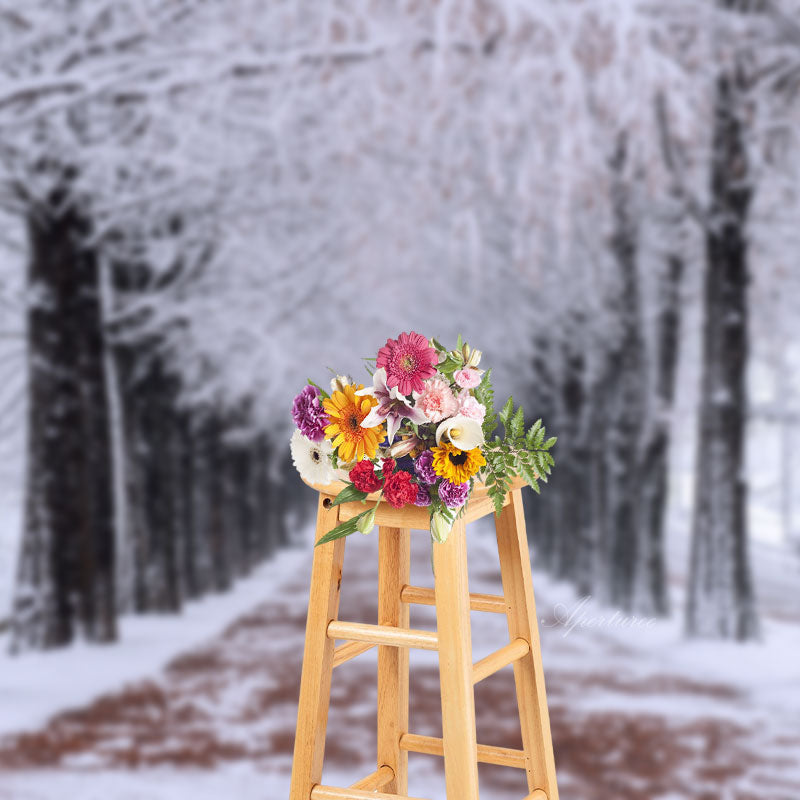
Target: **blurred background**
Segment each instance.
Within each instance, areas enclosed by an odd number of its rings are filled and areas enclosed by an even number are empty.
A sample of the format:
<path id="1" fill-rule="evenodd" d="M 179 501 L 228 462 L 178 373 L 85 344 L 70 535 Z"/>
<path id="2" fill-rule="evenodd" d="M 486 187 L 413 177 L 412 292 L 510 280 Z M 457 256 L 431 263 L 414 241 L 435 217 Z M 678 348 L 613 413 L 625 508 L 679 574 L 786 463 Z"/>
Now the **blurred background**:
<path id="1" fill-rule="evenodd" d="M 800 97 L 800 5 L 794 0 L 545 0 L 0 0 L 0 799 L 159 800 L 181 797 L 287 797 L 316 505 L 287 458 L 291 400 L 309 378 L 324 383 L 333 371 L 365 379 L 361 361 L 401 331 L 415 330 L 453 345 L 458 332 L 483 353 L 501 400 L 509 393 L 559 438 L 551 484 L 525 498 L 561 795 L 566 800 L 798 800 L 800 796 L 800 342 Z M 325 781 L 346 786 L 374 769 L 374 655 L 366 654 L 335 673 Z M 377 536 L 348 539 L 341 617 L 375 622 Z M 513 682 L 507 669 L 477 687 L 479 742 L 520 746 Z M 412 654 L 412 731 L 437 735 L 438 670 L 424 652 Z M 471 531 L 471 589 L 498 593 L 499 567 L 490 524 Z M 444 799 L 443 767 L 436 757 L 411 755 L 410 793 Z M 481 766 L 482 797 L 517 800 L 527 792 L 522 772 Z M 505 643 L 504 623 L 472 615 L 476 658 Z M 415 582 L 431 586 L 427 536 L 413 540 Z M 436 625 L 429 608 L 412 611 L 414 628 Z"/>

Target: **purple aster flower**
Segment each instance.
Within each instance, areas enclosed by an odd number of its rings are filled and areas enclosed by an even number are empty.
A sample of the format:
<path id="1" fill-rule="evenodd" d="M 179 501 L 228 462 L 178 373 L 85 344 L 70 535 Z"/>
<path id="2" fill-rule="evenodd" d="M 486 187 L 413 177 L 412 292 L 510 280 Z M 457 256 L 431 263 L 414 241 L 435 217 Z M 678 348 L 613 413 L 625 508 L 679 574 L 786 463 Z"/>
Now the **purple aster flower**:
<path id="1" fill-rule="evenodd" d="M 316 442 L 322 441 L 324 437 L 324 428 L 330 421 L 322 406 L 320 390 L 316 386 L 308 385 L 294 398 L 292 409 L 292 417 L 299 430 L 310 440 Z"/>
<path id="2" fill-rule="evenodd" d="M 433 462 L 433 454 L 431 450 L 425 450 L 417 457 L 414 463 L 414 469 L 420 480 L 429 485 L 433 484 L 439 479 L 434 471 L 432 466 Z"/>
<path id="3" fill-rule="evenodd" d="M 443 478 L 438 488 L 438 495 L 448 508 L 458 508 L 464 505 L 468 497 L 470 488 L 469 482 L 459 483 L 453 483 Z"/>
<path id="4" fill-rule="evenodd" d="M 361 426 L 367 428 L 378 426 L 385 421 L 387 425 L 387 436 L 389 444 L 393 443 L 396 434 L 403 420 L 408 418 L 412 423 L 421 424 L 428 421 L 421 409 L 414 408 L 409 402 L 399 391 L 397 387 L 389 388 L 386 382 L 387 378 L 385 368 L 378 368 L 373 375 L 373 386 L 355 392 L 357 396 L 373 396 L 379 402 L 362 421 Z"/>
<path id="5" fill-rule="evenodd" d="M 431 505 L 431 499 L 428 488 L 418 483 L 417 488 L 417 496 L 414 502 L 415 505 L 421 507 L 426 507 Z"/>

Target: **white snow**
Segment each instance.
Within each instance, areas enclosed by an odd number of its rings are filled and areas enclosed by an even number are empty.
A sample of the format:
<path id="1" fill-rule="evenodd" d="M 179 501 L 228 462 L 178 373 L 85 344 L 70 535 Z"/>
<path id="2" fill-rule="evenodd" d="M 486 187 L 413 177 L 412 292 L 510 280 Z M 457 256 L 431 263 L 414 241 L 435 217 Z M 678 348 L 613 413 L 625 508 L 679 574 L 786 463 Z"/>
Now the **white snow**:
<path id="1" fill-rule="evenodd" d="M 786 748 L 800 714 L 800 680 L 796 655 L 800 650 L 800 626 L 767 618 L 764 642 L 744 646 L 683 640 L 679 618 L 634 628 L 613 624 L 613 610 L 578 597 L 569 586 L 535 570 L 534 581 L 542 635 L 544 664 L 549 675 L 603 672 L 620 680 L 612 685 L 588 685 L 564 698 L 556 692 L 550 700 L 577 717 L 607 712 L 638 717 L 650 714 L 675 727 L 689 726 L 680 741 L 702 761 L 706 739 L 690 725 L 710 720 L 746 728 L 764 758 L 784 758 L 777 780 L 800 780 L 800 771 L 786 760 Z M 117 649 L 73 648 L 67 652 L 0 661 L 2 730 L 39 723 L 54 709 L 75 705 L 139 677 L 158 678 L 160 667 L 177 653 L 207 639 L 241 613 L 270 598 L 279 604 L 305 603 L 305 596 L 288 594 L 287 585 L 306 585 L 296 577 L 308 573 L 310 550 L 307 546 L 284 552 L 237 587 L 230 596 L 213 597 L 190 606 L 182 619 L 125 619 L 125 640 Z M 284 754 L 260 762 L 224 761 L 207 770 L 155 767 L 113 771 L 91 753 L 79 753 L 60 770 L 8 771 L 0 782 L 0 800 L 49 800 L 71 795 L 86 800 L 168 800 L 190 796 L 199 799 L 225 797 L 281 799 L 287 796 L 290 761 Z M 292 703 L 281 703 L 261 719 L 240 728 L 232 723 L 255 688 L 246 674 L 239 682 L 220 684 L 206 706 L 227 742 L 240 742 L 257 733 L 292 729 L 294 709 Z M 373 714 L 373 694 L 352 702 L 346 679 L 334 681 L 331 730 L 347 730 L 347 742 L 372 759 L 374 729 L 363 722 Z M 497 561 L 493 538 L 475 525 L 470 539 L 471 591 L 497 592 L 498 587 L 479 575 Z M 445 800 L 438 760 L 416 755 L 410 759 L 410 795 Z M 505 622 L 499 615 L 472 613 L 474 657 L 478 659 L 504 642 Z M 363 765 L 347 770 L 327 763 L 323 782 L 344 787 L 368 771 Z M 603 616 L 608 624 L 564 626 L 553 622 L 578 605 L 588 617 Z M 436 653 L 413 651 L 410 669 L 427 685 L 436 672 L 420 672 L 436 663 Z M 422 628 L 435 627 L 433 609 L 415 606 L 413 625 Z M 565 773 L 561 786 L 564 796 L 582 797 L 575 775 Z M 418 559 L 412 582 L 430 584 L 428 566 Z M 367 653 L 359 661 L 364 674 L 374 674 L 375 653 Z M 720 685 L 722 693 L 694 692 L 691 685 Z M 662 692 L 652 687 L 655 679 L 675 681 L 675 686 Z M 737 789 L 750 788 L 757 778 L 749 773 Z M 370 564 L 375 543 L 373 539 L 363 551 Z M 245 637 L 225 640 L 232 647 L 248 642 Z M 779 572 L 784 562 L 770 559 L 770 569 Z M 502 794 L 496 799 L 515 800 L 522 794 Z M 41 699 L 25 686 L 47 691 Z M 268 677 L 272 662 L 268 657 L 264 666 Z"/>
<path id="2" fill-rule="evenodd" d="M 120 621 L 120 642 L 109 647 L 78 643 L 68 649 L 15 656 L 8 655 L 7 636 L 0 636 L 0 734 L 34 728 L 42 725 L 56 712 L 85 704 L 104 693 L 123 687 L 127 683 L 154 675 L 176 655 L 199 644 L 218 633 L 240 615 L 271 596 L 271 590 L 281 578 L 298 570 L 307 571 L 309 557 L 306 548 L 291 548 L 280 551 L 276 557 L 258 567 L 247 577 L 238 581 L 230 592 L 222 595 L 213 595 L 188 603 L 180 615 L 123 616 Z"/>

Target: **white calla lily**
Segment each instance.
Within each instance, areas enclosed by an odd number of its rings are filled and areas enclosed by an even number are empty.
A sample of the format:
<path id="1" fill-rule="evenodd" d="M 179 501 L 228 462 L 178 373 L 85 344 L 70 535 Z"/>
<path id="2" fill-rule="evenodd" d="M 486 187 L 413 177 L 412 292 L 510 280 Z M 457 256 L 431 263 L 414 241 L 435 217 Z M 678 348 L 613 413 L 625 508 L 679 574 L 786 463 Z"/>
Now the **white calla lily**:
<path id="1" fill-rule="evenodd" d="M 436 441 L 437 445 L 441 444 L 442 438 L 446 436 L 448 441 L 460 450 L 466 451 L 479 447 L 485 443 L 481 424 L 475 420 L 462 415 L 456 415 L 440 423 L 436 431 Z"/>

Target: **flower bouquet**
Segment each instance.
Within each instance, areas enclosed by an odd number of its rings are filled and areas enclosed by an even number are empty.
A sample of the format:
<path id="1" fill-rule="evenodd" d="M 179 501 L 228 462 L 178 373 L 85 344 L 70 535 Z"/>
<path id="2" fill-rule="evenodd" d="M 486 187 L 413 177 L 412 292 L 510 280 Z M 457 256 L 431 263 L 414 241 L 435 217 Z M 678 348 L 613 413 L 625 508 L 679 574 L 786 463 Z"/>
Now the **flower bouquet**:
<path id="1" fill-rule="evenodd" d="M 332 503 L 363 501 L 374 492 L 396 509 L 411 504 L 430 508 L 430 529 L 433 540 L 444 543 L 456 519 L 464 513 L 476 480 L 482 480 L 498 514 L 514 477 L 519 476 L 538 493 L 540 480 L 545 482 L 554 462 L 551 450 L 557 438 L 547 438 L 541 419 L 525 430 L 524 411 L 509 398 L 498 415 L 495 411 L 490 371 L 480 370 L 481 352 L 471 348 L 459 338 L 455 349 L 449 351 L 436 340 L 411 331 L 388 340 L 375 359 L 366 359 L 373 385 L 365 387 L 342 375 L 332 379 L 330 393 L 311 381 L 293 400 L 292 417 L 297 427 L 290 442 L 293 461 L 305 482 L 323 486 L 339 478 L 347 483 Z M 375 507 L 371 507 L 322 536 L 317 545 L 357 532 L 368 533 L 374 528 Z M 504 429 L 503 437 L 495 435 L 499 419 Z"/>

